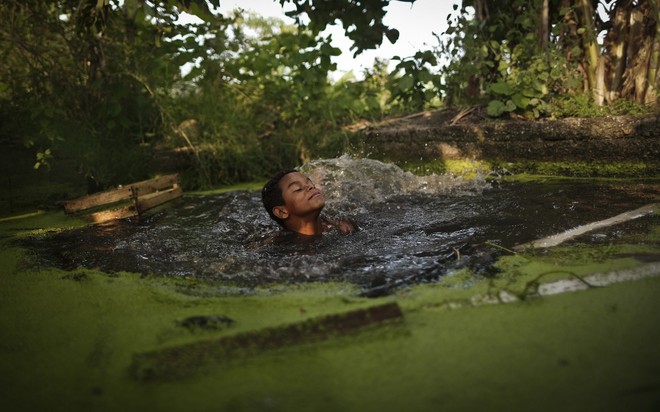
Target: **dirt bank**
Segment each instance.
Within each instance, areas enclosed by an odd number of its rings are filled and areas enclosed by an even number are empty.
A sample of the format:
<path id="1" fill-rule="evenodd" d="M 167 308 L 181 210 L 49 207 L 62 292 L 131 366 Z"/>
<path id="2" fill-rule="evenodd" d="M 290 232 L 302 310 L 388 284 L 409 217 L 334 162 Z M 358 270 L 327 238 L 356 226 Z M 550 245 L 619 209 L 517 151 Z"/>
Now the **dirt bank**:
<path id="1" fill-rule="evenodd" d="M 639 116 L 625 116 L 532 121 L 521 119 L 496 120 L 490 119 L 477 109 L 470 112 L 462 112 L 452 109 L 425 112 L 372 124 L 365 124 L 352 129 L 361 135 L 363 143 L 362 149 L 372 157 L 396 162 L 419 161 L 448 161 L 459 160 L 484 161 L 497 166 L 507 165 L 520 171 L 537 172 L 539 164 L 558 163 L 577 163 L 583 169 L 584 164 L 619 165 L 616 170 L 609 168 L 602 173 L 592 169 L 565 173 L 583 175 L 656 176 L 659 169 L 660 149 L 660 118 L 658 114 Z"/>

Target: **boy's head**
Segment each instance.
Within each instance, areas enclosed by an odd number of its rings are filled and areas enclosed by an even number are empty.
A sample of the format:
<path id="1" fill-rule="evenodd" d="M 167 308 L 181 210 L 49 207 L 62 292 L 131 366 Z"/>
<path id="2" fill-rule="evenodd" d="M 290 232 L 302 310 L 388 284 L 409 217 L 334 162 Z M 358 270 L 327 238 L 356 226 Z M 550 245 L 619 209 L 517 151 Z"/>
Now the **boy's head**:
<path id="1" fill-rule="evenodd" d="M 310 179 L 295 170 L 287 170 L 278 173 L 265 184 L 262 190 L 262 202 L 270 217 L 284 227 L 288 228 L 287 221 L 297 220 L 317 217 L 325 204 L 325 200 L 322 194 Z"/>

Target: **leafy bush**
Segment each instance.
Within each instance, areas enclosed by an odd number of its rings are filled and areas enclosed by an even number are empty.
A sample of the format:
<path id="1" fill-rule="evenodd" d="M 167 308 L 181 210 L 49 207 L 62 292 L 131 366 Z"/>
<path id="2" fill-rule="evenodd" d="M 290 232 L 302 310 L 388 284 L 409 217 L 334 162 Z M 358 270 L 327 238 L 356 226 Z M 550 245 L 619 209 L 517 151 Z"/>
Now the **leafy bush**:
<path id="1" fill-rule="evenodd" d="M 439 97 L 441 83 L 441 79 L 440 75 L 433 73 L 431 68 L 437 65 L 437 60 L 432 51 L 418 51 L 414 56 L 407 58 L 395 57 L 392 59 L 399 62 L 389 77 L 388 86 L 391 96 L 390 102 L 399 103 L 411 111 L 422 111 L 428 103 Z"/>

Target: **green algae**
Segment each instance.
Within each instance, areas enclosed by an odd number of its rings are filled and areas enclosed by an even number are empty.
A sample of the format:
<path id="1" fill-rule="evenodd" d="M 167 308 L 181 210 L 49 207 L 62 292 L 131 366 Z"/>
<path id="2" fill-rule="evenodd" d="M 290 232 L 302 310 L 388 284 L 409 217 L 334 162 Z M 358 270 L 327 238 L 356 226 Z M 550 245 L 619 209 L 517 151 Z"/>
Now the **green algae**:
<path id="1" fill-rule="evenodd" d="M 265 297 L 223 298 L 195 298 L 177 293 L 168 279 L 143 279 L 127 272 L 110 275 L 82 269 L 72 272 L 53 270 L 35 272 L 23 271 L 3 276 L 0 324 L 3 335 L 0 353 L 5 404 L 16 410 L 75 410 L 85 408 L 92 410 L 296 410 L 303 406 L 309 410 L 438 410 L 473 410 L 477 408 L 523 410 L 591 409 L 618 410 L 620 406 L 650 407 L 658 400 L 660 355 L 657 351 L 660 279 L 656 278 L 520 303 L 453 309 L 425 304 L 443 299 L 445 288 L 436 285 L 416 287 L 385 299 L 371 300 L 333 296 L 325 285 L 307 285 L 290 294 Z M 302 345 L 234 358 L 191 379 L 165 383 L 139 383 L 127 373 L 134 354 L 177 343 L 194 342 L 203 338 L 286 323 L 316 314 L 341 312 L 359 306 L 394 300 L 404 309 L 404 323 L 316 344 Z M 235 330 L 191 333 L 177 324 L 188 315 L 223 314 L 237 321 Z"/>
<path id="2" fill-rule="evenodd" d="M 40 210 L 0 219 L 0 239 L 9 239 L 15 237 L 23 237 L 39 235 L 82 227 L 89 224 L 89 222 L 74 216 L 68 215 L 62 211 L 52 212 L 46 212 L 41 210 Z"/>
<path id="3" fill-rule="evenodd" d="M 513 254 L 500 257 L 493 265 L 496 276 L 477 276 L 466 268 L 440 279 L 435 284 L 412 287 L 402 293 L 406 296 L 412 296 L 410 305 L 403 303 L 402 308 L 410 310 L 418 307 L 453 308 L 478 305 L 498 299 L 502 291 L 522 301 L 538 298 L 537 290 L 541 285 L 561 280 L 569 279 L 582 281 L 587 275 L 602 274 L 602 275 L 636 269 L 645 265 L 633 256 L 649 254 L 660 257 L 660 246 L 656 245 L 635 245 L 627 244 L 621 245 L 591 246 L 583 244 L 574 244 L 570 246 L 543 251 L 541 255 L 535 252 Z"/>
<path id="4" fill-rule="evenodd" d="M 634 178 L 655 177 L 658 173 L 658 163 L 635 161 L 564 161 L 534 161 L 500 162 L 494 161 L 492 164 L 492 170 L 505 170 L 510 173 L 552 176 L 585 177 Z"/>
<path id="5" fill-rule="evenodd" d="M 359 298 L 352 284 L 316 283 L 264 287 L 246 295 L 226 295 L 219 284 L 192 279 L 177 279 L 120 272 L 111 274 L 85 268 L 69 271 L 31 268 L 24 250 L 8 242 L 15 237 L 42 235 L 84 224 L 75 218 L 51 212 L 0 222 L 0 385 L 3 389 L 3 403 L 11 410 L 299 410 L 523 410 L 651 410 L 660 404 L 659 302 L 660 278 L 656 277 L 551 297 L 539 297 L 529 285 L 596 273 L 635 268 L 644 265 L 635 255 L 660 253 L 660 227 L 657 223 L 614 244 L 595 245 L 573 242 L 559 248 L 500 256 L 494 267 L 500 271 L 495 277 L 482 277 L 463 269 L 432 284 L 398 289 L 393 296 L 376 299 Z M 290 346 L 233 357 L 189 378 L 166 383 L 139 382 L 128 372 L 136 354 L 207 339 L 239 335 L 394 301 L 403 309 L 403 322 L 321 342 Z M 185 318 L 204 316 L 225 316 L 235 322 L 217 330 L 190 330 L 180 325 Z M 512 291 L 525 299 L 505 305 L 478 305 L 473 297 L 493 295 L 502 290 Z"/>
<path id="6" fill-rule="evenodd" d="M 589 178 L 614 178 L 627 179 L 644 178 L 653 179 L 658 175 L 659 167 L 657 162 L 633 161 L 535 161 L 528 160 L 512 161 L 503 161 L 495 159 L 444 159 L 438 158 L 434 159 L 424 158 L 417 160 L 406 159 L 402 160 L 395 157 L 376 156 L 378 160 L 395 164 L 405 170 L 417 175 L 440 174 L 451 174 L 471 178 L 491 173 L 505 176 L 510 175 L 522 175 Z"/>
<path id="7" fill-rule="evenodd" d="M 471 179 L 487 174 L 493 170 L 491 165 L 488 161 L 461 159 L 444 159 L 442 160 L 422 160 L 416 161 L 412 160 L 408 160 L 401 162 L 393 162 L 403 169 L 416 175 L 423 176 L 433 174 L 441 175 L 445 174 L 449 174 L 466 178 Z"/>
<path id="8" fill-rule="evenodd" d="M 257 191 L 261 189 L 266 182 L 264 181 L 259 181 L 257 182 L 249 182 L 232 185 L 228 186 L 224 186 L 216 189 L 207 190 L 193 191 L 186 192 L 186 195 L 213 195 L 225 193 L 235 191 Z"/>
<path id="9" fill-rule="evenodd" d="M 356 310 L 313 318 L 280 326 L 264 328 L 250 332 L 209 339 L 204 339 L 182 345 L 177 345 L 137 354 L 130 368 L 136 379 L 148 381 L 161 381 L 180 380 L 198 374 L 200 370 L 208 370 L 237 357 L 244 357 L 271 350 L 309 343 L 317 343 L 381 326 L 396 323 L 403 316 L 397 303 L 387 303 Z"/>
<path id="10" fill-rule="evenodd" d="M 0 309 L 0 330 L 4 330 L 0 355 L 0 363 L 4 369 L 2 387 L 18 397 L 11 404 L 16 407 L 22 402 L 41 402 L 34 405 L 45 407 L 54 395 L 67 400 L 78 406 L 94 400 L 94 392 L 111 391 L 117 380 L 126 386 L 134 386 L 125 375 L 134 353 L 168 345 L 185 343 L 216 334 L 204 331 L 192 333 L 179 325 L 181 320 L 194 315 L 223 315 L 235 320 L 235 325 L 222 333 L 237 333 L 342 310 L 362 306 L 369 302 L 354 303 L 327 286 L 307 289 L 305 294 L 295 291 L 284 296 L 229 298 L 200 298 L 178 293 L 174 280 L 163 278 L 142 278 L 137 274 L 119 273 L 110 275 L 85 269 L 68 272 L 53 269 L 37 271 L 22 270 L 3 275 Z M 63 409 L 71 407 L 64 402 Z"/>

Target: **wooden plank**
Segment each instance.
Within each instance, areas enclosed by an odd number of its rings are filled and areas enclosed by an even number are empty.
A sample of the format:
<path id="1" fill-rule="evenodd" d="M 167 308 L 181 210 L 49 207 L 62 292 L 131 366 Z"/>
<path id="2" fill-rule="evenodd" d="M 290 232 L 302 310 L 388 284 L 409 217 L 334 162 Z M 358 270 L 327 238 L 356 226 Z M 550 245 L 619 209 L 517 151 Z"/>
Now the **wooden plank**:
<path id="1" fill-rule="evenodd" d="M 148 180 L 131 185 L 135 189 L 137 196 L 140 196 L 160 190 L 174 186 L 178 186 L 178 174 L 170 174 L 172 175 L 167 175 Z"/>
<path id="2" fill-rule="evenodd" d="M 182 196 L 183 190 L 178 186 L 176 186 L 171 189 L 163 191 L 152 193 L 137 198 L 137 209 L 138 213 L 142 213 L 147 210 Z"/>
<path id="3" fill-rule="evenodd" d="M 98 206 L 130 199 L 133 194 L 129 186 L 97 193 L 69 201 L 64 203 L 64 208 L 67 213 L 73 213 Z"/>
<path id="4" fill-rule="evenodd" d="M 367 308 L 305 320 L 300 322 L 211 339 L 206 339 L 153 351 L 135 354 L 130 370 L 135 378 L 148 381 L 165 381 L 191 377 L 201 368 L 209 367 L 216 363 L 252 353 L 281 348 L 299 344 L 319 342 L 335 337 L 358 332 L 365 329 L 402 320 L 403 316 L 401 309 L 396 303 L 386 303 Z"/>
<path id="5" fill-rule="evenodd" d="M 178 184 L 178 174 L 171 174 L 135 183 L 118 188 L 108 190 L 69 201 L 64 204 L 65 212 L 70 213 L 77 212 L 94 207 L 117 202 L 146 194 Z"/>
<path id="6" fill-rule="evenodd" d="M 103 223 L 111 220 L 128 218 L 137 216 L 145 211 L 179 197 L 184 193 L 180 187 L 177 186 L 171 189 L 148 194 L 137 199 L 137 209 L 134 203 L 110 210 L 102 211 L 85 215 L 85 218 L 92 220 L 95 223 Z"/>
<path id="7" fill-rule="evenodd" d="M 116 209 L 103 211 L 90 214 L 85 216 L 85 218 L 90 219 L 95 223 L 101 223 L 106 222 L 111 220 L 128 218 L 137 216 L 138 214 L 134 204 L 130 204 Z"/>

